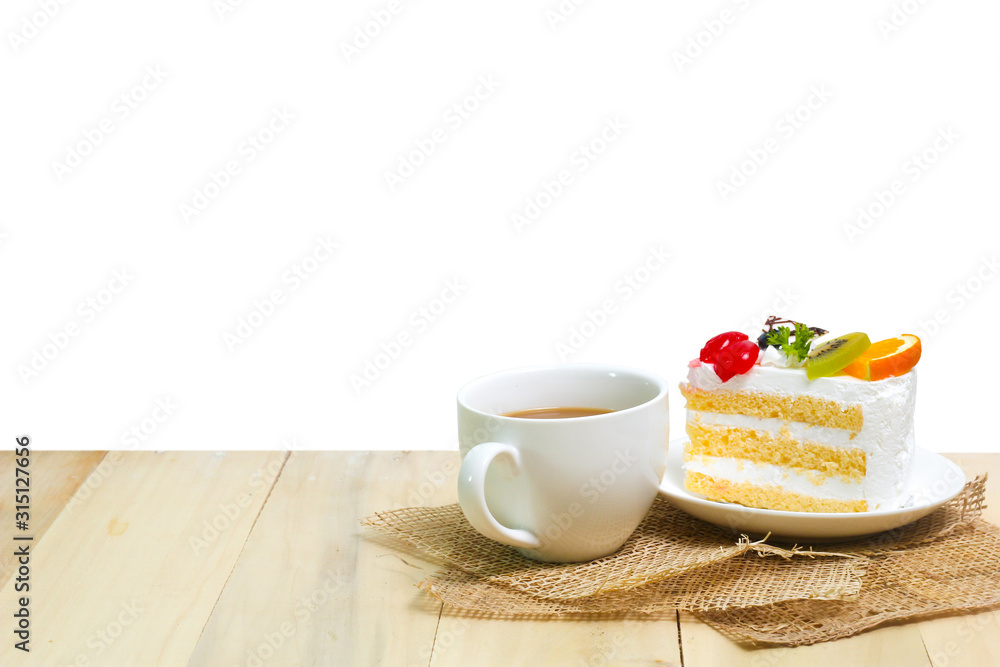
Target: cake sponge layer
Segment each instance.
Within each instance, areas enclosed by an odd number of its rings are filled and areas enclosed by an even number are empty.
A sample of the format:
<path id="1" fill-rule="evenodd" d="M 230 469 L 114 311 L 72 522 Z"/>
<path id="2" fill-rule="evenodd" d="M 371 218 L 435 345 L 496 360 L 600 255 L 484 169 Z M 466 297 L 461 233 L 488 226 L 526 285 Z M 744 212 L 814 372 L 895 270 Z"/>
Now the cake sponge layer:
<path id="1" fill-rule="evenodd" d="M 864 423 L 861 404 L 846 404 L 817 396 L 803 395 L 790 395 L 753 391 L 704 391 L 681 384 L 681 391 L 687 400 L 687 409 L 720 413 L 741 414 L 765 419 L 772 418 L 806 423 L 811 425 L 845 429 L 854 434 L 861 432 Z"/>
<path id="2" fill-rule="evenodd" d="M 829 446 L 818 442 L 803 441 L 794 437 L 787 428 L 782 428 L 778 433 L 745 427 L 700 424 L 697 420 L 688 419 L 686 429 L 690 441 L 685 448 L 685 461 L 690 461 L 694 456 L 703 455 L 738 459 L 787 467 L 794 469 L 815 471 L 818 477 L 836 476 L 847 482 L 860 482 L 866 474 L 866 454 L 860 449 Z"/>
<path id="3" fill-rule="evenodd" d="M 737 483 L 688 470 L 685 475 L 685 488 L 692 492 L 701 494 L 711 500 L 731 502 L 749 507 L 789 511 L 816 512 L 863 512 L 869 510 L 866 500 L 847 500 L 819 498 L 784 490 L 777 486 L 765 484 Z"/>

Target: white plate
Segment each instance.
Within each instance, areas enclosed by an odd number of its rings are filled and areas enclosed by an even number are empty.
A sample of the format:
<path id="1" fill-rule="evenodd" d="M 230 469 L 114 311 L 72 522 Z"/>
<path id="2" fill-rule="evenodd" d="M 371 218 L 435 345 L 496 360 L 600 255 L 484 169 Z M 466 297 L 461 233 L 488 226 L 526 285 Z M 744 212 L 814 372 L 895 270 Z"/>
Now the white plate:
<path id="1" fill-rule="evenodd" d="M 962 490 L 966 480 L 963 472 L 956 464 L 936 453 L 916 448 L 906 505 L 898 509 L 845 513 L 814 513 L 756 509 L 730 503 L 709 500 L 684 488 L 683 452 L 686 439 L 671 440 L 666 471 L 659 492 L 685 512 L 733 532 L 759 537 L 771 532 L 770 540 L 823 542 L 861 537 L 900 527 L 921 518 L 955 497 Z"/>

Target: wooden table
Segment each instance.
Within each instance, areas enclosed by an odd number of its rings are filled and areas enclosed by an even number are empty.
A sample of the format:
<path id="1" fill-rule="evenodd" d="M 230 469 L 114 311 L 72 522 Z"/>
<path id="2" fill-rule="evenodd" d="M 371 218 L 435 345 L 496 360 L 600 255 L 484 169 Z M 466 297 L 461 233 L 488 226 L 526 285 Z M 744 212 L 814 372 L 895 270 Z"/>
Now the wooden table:
<path id="1" fill-rule="evenodd" d="M 748 649 L 735 644 L 686 614 L 670 620 L 509 621 L 455 616 L 414 587 L 436 567 L 368 539 L 358 520 L 380 510 L 422 504 L 435 505 L 456 502 L 457 452 L 33 452 L 31 466 L 30 574 L 31 654 L 13 649 L 14 577 L 13 454 L 0 455 L 0 540 L 1 665 L 206 665 L 469 666 L 492 665 L 839 665 L 1000 665 L 1000 611 L 882 628 L 839 641 L 792 649 Z M 990 472 L 992 498 L 1000 478 L 1000 454 L 950 456 L 970 474 Z M 1000 507 L 990 507 L 985 517 L 1000 524 Z"/>

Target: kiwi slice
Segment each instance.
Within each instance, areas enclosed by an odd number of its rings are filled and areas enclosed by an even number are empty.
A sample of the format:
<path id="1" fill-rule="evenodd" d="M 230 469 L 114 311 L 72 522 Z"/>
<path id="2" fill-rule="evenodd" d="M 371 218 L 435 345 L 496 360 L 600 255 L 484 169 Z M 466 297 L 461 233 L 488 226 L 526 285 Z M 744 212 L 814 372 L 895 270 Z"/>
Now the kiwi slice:
<path id="1" fill-rule="evenodd" d="M 855 332 L 827 340 L 810 351 L 806 363 L 806 375 L 810 380 L 835 374 L 844 368 L 868 349 L 872 345 L 866 333 Z"/>

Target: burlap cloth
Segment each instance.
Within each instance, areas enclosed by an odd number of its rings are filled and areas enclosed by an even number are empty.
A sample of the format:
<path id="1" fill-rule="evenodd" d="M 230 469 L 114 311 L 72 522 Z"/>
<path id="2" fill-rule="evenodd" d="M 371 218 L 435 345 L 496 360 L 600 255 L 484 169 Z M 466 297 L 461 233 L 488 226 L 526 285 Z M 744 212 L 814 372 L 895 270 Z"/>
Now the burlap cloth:
<path id="1" fill-rule="evenodd" d="M 680 610 L 696 612 L 700 618 L 736 640 L 796 646 L 846 637 L 891 621 L 912 621 L 929 616 L 982 609 L 1000 604 L 1000 529 L 981 519 L 986 476 L 970 481 L 958 497 L 916 523 L 857 541 L 813 547 L 772 544 L 735 535 L 687 515 L 659 497 L 645 519 L 621 549 L 608 557 L 581 564 L 545 564 L 526 559 L 510 548 L 483 537 L 467 523 L 458 505 L 406 508 L 377 514 L 361 522 L 389 536 L 398 548 L 410 549 L 445 567 L 419 584 L 421 588 L 451 607 L 480 615 L 515 617 L 620 613 L 655 614 Z"/>

